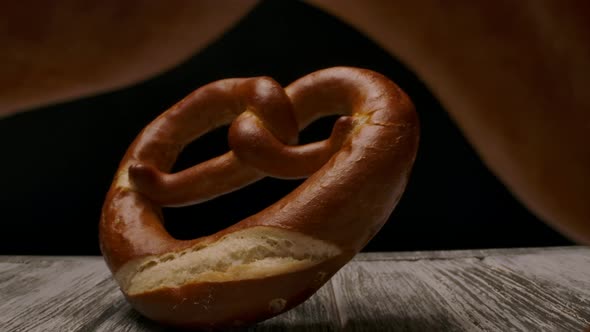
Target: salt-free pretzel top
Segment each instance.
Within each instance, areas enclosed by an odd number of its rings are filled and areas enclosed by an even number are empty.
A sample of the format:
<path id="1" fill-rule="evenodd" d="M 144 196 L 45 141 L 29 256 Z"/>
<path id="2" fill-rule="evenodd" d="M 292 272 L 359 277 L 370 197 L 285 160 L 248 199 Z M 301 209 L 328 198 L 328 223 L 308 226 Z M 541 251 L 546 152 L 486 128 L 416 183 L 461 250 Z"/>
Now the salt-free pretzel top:
<path id="1" fill-rule="evenodd" d="M 268 318 L 296 306 L 314 293 L 340 268 L 365 246 L 386 221 L 403 192 L 416 154 L 419 132 L 418 121 L 411 101 L 395 84 L 380 74 L 364 69 L 338 67 L 318 71 L 299 79 L 284 89 L 268 77 L 222 80 L 201 87 L 158 117 L 141 132 L 124 156 L 104 204 L 100 227 L 101 250 L 122 291 L 132 305 L 145 316 L 164 323 L 185 327 L 222 327 L 248 324 Z M 243 187 L 266 176 L 286 178 L 309 177 L 305 182 L 288 195 L 262 211 L 212 235 L 192 240 L 176 240 L 163 227 L 161 207 L 194 204 Z M 169 173 L 182 148 L 208 131 L 229 123 L 230 152 L 177 173 Z M 341 114 L 327 140 L 304 145 L 296 145 L 298 131 L 321 116 Z M 213 222 L 208 215 L 188 222 Z"/>

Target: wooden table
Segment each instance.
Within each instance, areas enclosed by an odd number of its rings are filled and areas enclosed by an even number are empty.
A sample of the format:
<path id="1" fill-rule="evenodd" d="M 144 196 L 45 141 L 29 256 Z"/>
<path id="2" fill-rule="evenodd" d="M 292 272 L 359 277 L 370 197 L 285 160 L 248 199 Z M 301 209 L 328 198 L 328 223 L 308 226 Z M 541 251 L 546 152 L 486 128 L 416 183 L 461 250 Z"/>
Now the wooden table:
<path id="1" fill-rule="evenodd" d="M 590 323 L 590 249 L 582 247 L 562 247 L 556 248 L 397 253 L 362 253 L 346 266 L 311 299 L 291 311 L 248 329 L 254 331 L 296 330 L 302 331 L 580 331 Z M 139 316 L 125 301 L 111 277 L 101 257 L 60 257 L 0 256 L 0 331 L 168 331 L 162 327 Z"/>

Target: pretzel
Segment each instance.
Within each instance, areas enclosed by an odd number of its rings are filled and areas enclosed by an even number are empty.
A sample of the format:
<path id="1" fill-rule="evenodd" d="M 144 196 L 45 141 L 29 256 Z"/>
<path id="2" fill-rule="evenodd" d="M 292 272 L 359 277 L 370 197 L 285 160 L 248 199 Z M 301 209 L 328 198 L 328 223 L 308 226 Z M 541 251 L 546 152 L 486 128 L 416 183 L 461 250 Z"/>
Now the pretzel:
<path id="1" fill-rule="evenodd" d="M 221 80 L 201 87 L 158 117 L 139 134 L 123 158 L 104 203 L 100 225 L 100 245 L 106 262 L 128 301 L 142 314 L 155 321 L 184 328 L 220 328 L 252 324 L 290 309 L 306 300 L 361 250 L 385 223 L 404 191 L 417 151 L 419 127 L 412 103 L 403 91 L 384 76 L 368 70 L 346 67 L 337 67 L 318 71 L 303 77 L 284 89 L 275 81 L 267 77 Z M 285 178 L 309 177 L 294 191 L 262 211 L 214 234 L 191 240 L 178 240 L 171 237 L 163 227 L 161 206 L 181 206 L 205 201 L 248 185 L 266 176 Z M 180 172 L 169 173 L 182 148 L 208 131 L 229 123 L 229 152 Z M 327 140 L 297 146 L 297 133 L 317 118 L 333 114 L 341 114 Z"/>

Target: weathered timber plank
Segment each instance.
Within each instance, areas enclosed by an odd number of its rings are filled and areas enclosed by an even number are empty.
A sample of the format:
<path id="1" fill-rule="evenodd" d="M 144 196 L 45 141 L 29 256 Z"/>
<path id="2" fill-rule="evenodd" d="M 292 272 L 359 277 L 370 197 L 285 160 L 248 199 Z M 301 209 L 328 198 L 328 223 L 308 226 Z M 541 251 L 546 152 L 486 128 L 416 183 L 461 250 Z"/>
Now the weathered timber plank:
<path id="1" fill-rule="evenodd" d="M 469 331 L 580 331 L 590 320 L 590 266 L 590 249 L 581 247 L 399 253 L 364 253 L 359 255 L 308 301 L 289 312 L 252 327 L 246 331 L 269 331 L 284 330 L 307 331 Z M 165 331 L 169 330 L 142 317 L 128 305 L 119 291 L 100 257 L 36 257 L 0 256 L 0 331 Z"/>
<path id="2" fill-rule="evenodd" d="M 31 258 L 18 261 L 0 262 L 0 331 L 73 331 L 85 326 L 91 326 L 94 320 L 103 318 L 120 296 L 110 278 L 101 258 L 61 259 L 49 259 Z"/>
<path id="3" fill-rule="evenodd" d="M 464 258 L 480 258 L 496 256 L 509 256 L 534 254 L 543 255 L 547 253 L 553 253 L 558 252 L 567 254 L 574 253 L 585 253 L 590 254 L 590 249 L 582 246 L 560 246 L 555 247 L 541 247 L 519 248 L 476 249 L 462 250 L 421 251 L 397 252 L 362 252 L 356 255 L 355 260 L 370 261 L 399 260 L 405 261 L 418 260 L 430 260 Z"/>
<path id="4" fill-rule="evenodd" d="M 468 251 L 426 254 L 407 253 L 395 254 L 362 254 L 338 273 L 332 280 L 343 328 L 353 331 L 373 330 L 386 331 L 580 331 L 590 323 L 590 250 L 583 248 L 559 248 L 544 250 L 520 250 Z"/>

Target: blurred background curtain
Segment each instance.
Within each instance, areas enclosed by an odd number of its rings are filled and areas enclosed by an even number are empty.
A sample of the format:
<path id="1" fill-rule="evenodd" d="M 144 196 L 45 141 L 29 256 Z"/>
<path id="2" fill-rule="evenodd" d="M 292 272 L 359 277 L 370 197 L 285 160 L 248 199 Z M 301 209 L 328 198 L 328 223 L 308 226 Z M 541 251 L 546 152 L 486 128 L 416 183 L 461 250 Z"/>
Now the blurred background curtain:
<path id="1" fill-rule="evenodd" d="M 269 75 L 284 85 L 317 69 L 342 65 L 364 67 L 386 75 L 404 89 L 415 103 L 421 122 L 421 140 L 419 152 L 407 190 L 387 224 L 365 250 L 374 251 L 479 248 L 564 245 L 570 243 L 527 211 L 486 168 L 441 106 L 419 79 L 401 63 L 356 31 L 334 18 L 301 2 L 291 1 L 267 1 L 262 3 L 236 26 L 204 50 L 168 72 L 125 89 L 35 110 L 0 120 L 0 219 L 0 254 L 55 254 L 90 255 L 99 254 L 97 228 L 102 203 L 120 159 L 133 139 L 147 123 L 190 92 L 207 83 L 224 78 Z M 167 228 L 176 238 L 191 238 L 212 233 L 262 209 L 277 200 L 301 182 L 265 179 L 242 190 L 196 206 L 164 210 Z M 226 128 L 221 128 L 197 140 L 184 151 L 175 168 L 182 169 L 227 151 Z M 302 133 L 302 141 L 307 142 L 328 137 L 334 118 L 317 121 Z"/>

